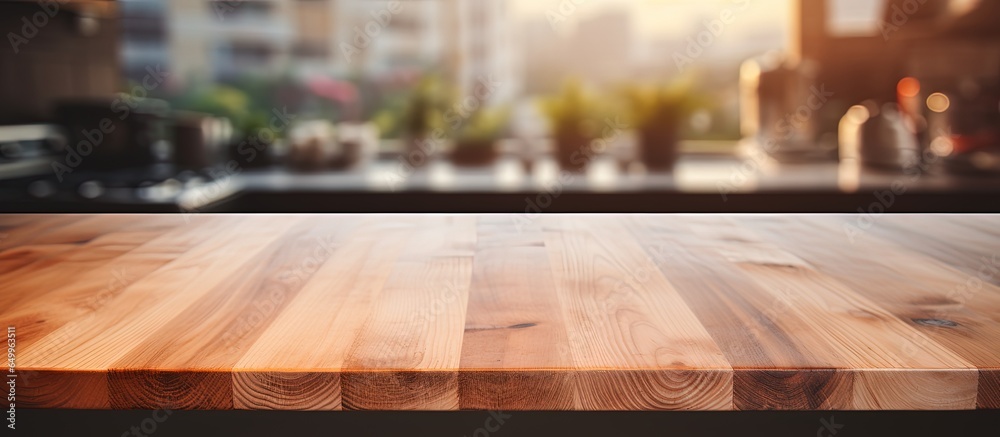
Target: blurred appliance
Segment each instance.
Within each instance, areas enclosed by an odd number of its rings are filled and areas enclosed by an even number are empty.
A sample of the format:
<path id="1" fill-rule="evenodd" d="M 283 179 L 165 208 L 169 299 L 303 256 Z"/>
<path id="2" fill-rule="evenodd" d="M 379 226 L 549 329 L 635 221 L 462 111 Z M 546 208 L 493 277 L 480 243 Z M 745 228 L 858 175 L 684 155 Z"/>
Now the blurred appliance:
<path id="1" fill-rule="evenodd" d="M 50 164 L 54 156 L 54 151 L 63 149 L 65 140 L 57 126 L 40 124 L 31 125 L 0 126 L 0 180 L 10 179 L 35 175 L 51 171 Z"/>
<path id="2" fill-rule="evenodd" d="M 828 117 L 830 99 L 833 94 L 823 85 L 818 82 L 819 65 L 810 61 L 794 62 L 778 55 L 773 54 L 746 61 L 741 68 L 741 130 L 744 136 L 755 140 L 759 148 L 772 158 L 780 162 L 821 160 L 832 159 L 836 154 L 835 129 L 821 122 Z"/>
<path id="3" fill-rule="evenodd" d="M 139 101 L 128 101 L 121 98 L 96 98 L 67 101 L 58 104 L 56 111 L 57 119 L 64 130 L 67 139 L 64 150 L 56 151 L 66 156 L 61 164 L 71 169 L 108 170 L 142 167 L 154 164 L 157 160 L 156 148 L 161 146 L 166 137 L 166 125 L 169 106 L 165 101 L 146 99 Z"/>
<path id="4" fill-rule="evenodd" d="M 179 112 L 174 115 L 173 136 L 173 159 L 176 166 L 183 170 L 204 170 L 218 163 L 225 153 L 233 135 L 233 128 L 229 119 L 204 114 L 189 112 Z"/>
<path id="5" fill-rule="evenodd" d="M 926 125 L 926 133 L 923 138 L 924 148 L 938 157 L 949 171 L 960 173 L 983 173 L 1000 172 L 1000 41 L 960 40 L 948 44 L 934 43 L 921 44 L 910 49 L 906 70 L 920 85 L 920 90 L 911 100 L 915 117 Z"/>
<path id="6" fill-rule="evenodd" d="M 890 103 L 879 107 L 872 101 L 866 104 L 852 108 L 844 118 L 841 125 L 841 144 L 854 144 L 855 149 L 850 152 L 848 147 L 842 148 L 841 161 L 857 159 L 863 166 L 896 170 L 906 170 L 916 168 L 921 164 L 921 149 L 914 120 L 903 112 L 898 105 Z"/>

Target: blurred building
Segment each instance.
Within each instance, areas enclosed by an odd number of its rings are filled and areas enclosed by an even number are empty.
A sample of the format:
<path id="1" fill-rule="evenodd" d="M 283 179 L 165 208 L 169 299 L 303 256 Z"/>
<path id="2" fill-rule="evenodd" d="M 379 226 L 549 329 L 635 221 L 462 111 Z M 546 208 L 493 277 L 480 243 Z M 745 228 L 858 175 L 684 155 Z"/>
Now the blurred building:
<path id="1" fill-rule="evenodd" d="M 505 0 L 447 0 L 390 2 L 378 1 L 336 0 L 336 18 L 329 33 L 336 48 L 331 70 L 341 75 L 362 74 L 370 76 L 389 76 L 405 71 L 437 71 L 455 84 L 463 94 L 472 94 L 484 82 L 498 82 L 502 84 L 489 96 L 492 101 L 507 101 L 521 90 L 514 53 L 513 28 Z"/>
<path id="2" fill-rule="evenodd" d="M 333 49 L 330 66 L 339 74 L 362 73 L 375 76 L 382 76 L 409 69 L 426 69 L 439 67 L 443 60 L 445 52 L 445 27 L 447 10 L 443 1 L 375 1 L 337 0 L 333 25 L 326 30 Z"/>
<path id="3" fill-rule="evenodd" d="M 464 94 L 469 95 L 480 93 L 481 98 L 483 87 L 490 87 L 489 100 L 503 102 L 510 101 L 522 91 L 522 81 L 518 73 L 520 71 L 514 38 L 514 24 L 505 0 L 451 0 L 447 7 L 451 21 L 448 25 L 450 32 L 444 37 L 447 42 L 446 65 Z"/>
<path id="4" fill-rule="evenodd" d="M 119 7 L 122 29 L 120 58 L 122 63 L 123 73 L 126 79 L 135 82 L 140 82 L 147 73 L 146 68 L 159 66 L 164 69 L 169 69 L 170 65 L 169 35 L 167 18 L 168 0 L 121 0 Z"/>
<path id="5" fill-rule="evenodd" d="M 298 39 L 296 35 L 295 9 L 299 1 L 249 0 L 236 1 L 168 0 L 166 17 L 169 31 L 170 70 L 181 83 L 187 83 L 229 79 L 251 72 L 259 74 L 276 74 L 286 69 Z"/>
<path id="6" fill-rule="evenodd" d="M 593 17 L 584 19 L 578 24 L 571 42 L 572 52 L 575 56 L 571 63 L 575 71 L 580 72 L 597 82 L 606 83 L 620 81 L 630 77 L 633 60 L 633 23 L 627 10 L 607 10 Z"/>
<path id="7" fill-rule="evenodd" d="M 530 94 L 546 93 L 550 92 L 557 87 L 568 70 L 566 63 L 569 56 L 569 42 L 555 32 L 547 19 L 543 17 L 533 19 L 529 19 L 520 24 L 517 39 L 517 48 L 521 57 L 521 68 L 523 73 L 525 90 Z"/>
<path id="8" fill-rule="evenodd" d="M 538 93 L 548 93 L 559 87 L 567 77 L 574 77 L 598 84 L 614 84 L 635 77 L 639 64 L 637 60 L 637 40 L 634 35 L 632 18 L 627 10 L 617 9 L 606 9 L 595 15 L 584 18 L 567 34 L 556 31 L 546 16 L 521 23 L 517 48 L 521 54 L 527 91 Z"/>
<path id="9" fill-rule="evenodd" d="M 126 10 L 125 56 L 127 60 L 126 71 L 141 71 L 148 63 L 159 62 L 169 65 L 175 79 L 182 84 L 229 80 L 249 74 L 258 75 L 290 74 L 301 77 L 320 75 L 383 77 L 405 72 L 438 71 L 468 92 L 488 77 L 504 77 L 504 84 L 493 97 L 503 101 L 520 91 L 513 54 L 512 29 L 505 1 L 471 0 L 386 1 L 348 0 L 132 0 Z"/>

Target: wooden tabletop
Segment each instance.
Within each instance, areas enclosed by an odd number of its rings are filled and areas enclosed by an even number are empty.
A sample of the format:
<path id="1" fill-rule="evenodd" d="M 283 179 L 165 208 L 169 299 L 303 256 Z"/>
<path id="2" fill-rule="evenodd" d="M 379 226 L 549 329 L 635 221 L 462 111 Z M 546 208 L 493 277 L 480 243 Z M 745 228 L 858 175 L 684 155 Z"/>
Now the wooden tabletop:
<path id="1" fill-rule="evenodd" d="M 1000 216 L 817 216 L 323 215 L 247 216 L 171 215 L 0 215 L 0 322 L 15 329 L 18 407 L 50 408 L 150 408 L 337 410 L 449 410 L 460 409 L 539 410 L 998 409 L 1000 398 Z"/>

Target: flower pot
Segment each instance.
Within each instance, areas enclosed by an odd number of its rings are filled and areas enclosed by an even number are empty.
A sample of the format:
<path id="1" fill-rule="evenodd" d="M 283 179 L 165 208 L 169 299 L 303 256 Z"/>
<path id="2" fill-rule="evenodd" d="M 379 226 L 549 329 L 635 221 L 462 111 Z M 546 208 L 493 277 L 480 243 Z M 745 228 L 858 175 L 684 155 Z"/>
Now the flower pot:
<path id="1" fill-rule="evenodd" d="M 403 158 L 406 163 L 414 168 L 418 168 L 426 166 L 436 154 L 440 141 L 426 134 L 411 134 L 405 141 L 406 145 Z"/>
<path id="2" fill-rule="evenodd" d="M 360 141 L 352 138 L 347 140 L 342 140 L 338 142 L 338 150 L 330 160 L 329 167 L 336 170 L 343 170 L 352 168 L 358 165 L 361 161 L 362 152 L 361 151 L 363 147 Z"/>
<path id="3" fill-rule="evenodd" d="M 377 152 L 379 134 L 377 128 L 372 124 L 340 123 L 337 128 L 337 150 L 330 163 L 330 167 L 334 169 L 347 169 L 359 166 L 373 158 Z"/>
<path id="4" fill-rule="evenodd" d="M 305 172 L 315 172 L 325 169 L 328 159 L 330 146 L 328 141 L 318 137 L 313 137 L 292 143 L 289 152 L 287 159 L 287 164 L 294 170 Z"/>
<path id="5" fill-rule="evenodd" d="M 451 154 L 451 159 L 454 164 L 458 166 L 471 167 L 483 167 L 492 165 L 496 161 L 497 155 L 493 141 L 489 140 L 462 140 L 457 142 L 455 148 Z"/>
<path id="6" fill-rule="evenodd" d="M 652 171 L 668 171 L 673 169 L 677 161 L 678 149 L 678 141 L 676 129 L 653 128 L 651 129 L 645 129 L 640 131 L 640 143 L 641 159 L 646 168 Z"/>
<path id="7" fill-rule="evenodd" d="M 594 139 L 593 137 L 574 132 L 561 132 L 555 137 L 556 149 L 555 153 L 557 161 L 563 170 L 573 172 L 580 172 L 584 171 L 589 161 L 590 152 L 589 148 Z"/>

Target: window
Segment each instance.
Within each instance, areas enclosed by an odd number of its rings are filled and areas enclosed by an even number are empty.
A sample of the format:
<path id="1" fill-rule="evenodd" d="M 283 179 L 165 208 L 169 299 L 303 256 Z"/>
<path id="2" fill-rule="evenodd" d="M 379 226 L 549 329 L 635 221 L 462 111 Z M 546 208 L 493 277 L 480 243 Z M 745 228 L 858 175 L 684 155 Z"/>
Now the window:
<path id="1" fill-rule="evenodd" d="M 882 19 L 882 15 L 886 2 L 879 0 L 828 0 L 828 28 L 831 35 L 839 36 L 862 35 L 871 35 L 879 32 L 879 24 Z"/>

